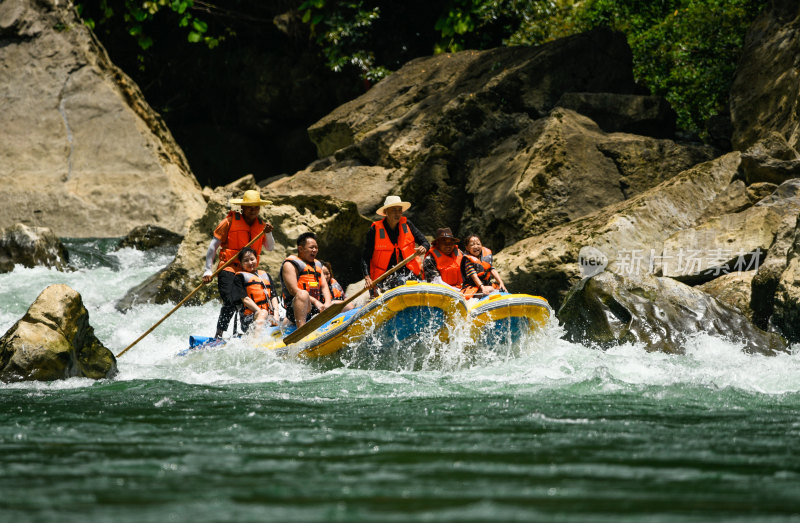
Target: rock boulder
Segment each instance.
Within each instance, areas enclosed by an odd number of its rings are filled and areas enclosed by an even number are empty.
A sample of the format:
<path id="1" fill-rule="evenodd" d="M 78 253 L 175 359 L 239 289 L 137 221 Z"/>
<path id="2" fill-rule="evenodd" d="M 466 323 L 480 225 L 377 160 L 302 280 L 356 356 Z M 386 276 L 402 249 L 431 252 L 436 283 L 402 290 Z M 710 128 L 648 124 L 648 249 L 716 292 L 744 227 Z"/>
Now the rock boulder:
<path id="1" fill-rule="evenodd" d="M 182 152 L 159 116 L 147 104 L 137 86 L 110 61 L 104 49 L 75 13 L 71 3 L 52 0 L 4 0 L 0 5 L 0 98 L 3 102 L 0 118 L 3 137 L 0 147 L 0 209 L 0 227 L 21 223 L 31 226 L 47 226 L 59 237 L 120 237 L 137 225 L 155 224 L 181 234 L 202 213 L 204 206 L 199 187 Z"/>
<path id="2" fill-rule="evenodd" d="M 69 258 L 68 252 L 62 243 L 49 228 L 41 227 L 31 227 L 21 224 L 17 224 L 0 230 L 0 273 L 12 271 L 16 263 L 29 268 L 36 266 L 54 267 L 58 270 L 66 270 Z"/>
<path id="3" fill-rule="evenodd" d="M 48 286 L 32 304 L 25 315 L 0 339 L 0 379 L 7 382 L 36 380 L 45 381 L 75 377 L 86 377 L 94 379 L 111 378 L 117 373 L 116 358 L 95 336 L 89 321 L 89 315 L 82 302 L 80 294 L 64 284 Z"/>
<path id="4" fill-rule="evenodd" d="M 136 227 L 127 234 L 120 242 L 117 247 L 118 249 L 125 248 L 131 248 L 139 250 L 148 250 L 163 247 L 176 247 L 182 240 L 184 236 L 155 225 L 145 225 Z"/>
<path id="5" fill-rule="evenodd" d="M 785 342 L 780 336 L 762 331 L 736 310 L 724 304 L 705 293 L 669 278 L 654 277 L 646 274 L 626 277 L 607 271 L 592 277 L 581 280 L 570 292 L 557 314 L 567 333 L 566 338 L 575 342 L 608 346 L 624 343 L 642 343 L 649 350 L 682 354 L 687 340 L 693 336 L 702 333 L 741 342 L 748 351 L 770 354 L 786 348 Z"/>
<path id="6" fill-rule="evenodd" d="M 610 269 L 623 275 L 653 272 L 661 254 L 664 240 L 677 231 L 695 226 L 703 220 L 707 211 L 712 208 L 719 213 L 733 212 L 752 205 L 743 183 L 736 180 L 740 161 L 740 153 L 730 153 L 722 157 L 696 166 L 630 199 L 604 208 L 588 216 L 554 228 L 542 234 L 521 240 L 496 254 L 495 264 L 509 287 L 514 291 L 543 295 L 557 309 L 568 290 L 581 279 L 578 257 L 581 247 L 595 247 L 607 257 Z"/>
<path id="7" fill-rule="evenodd" d="M 773 0 L 750 27 L 731 87 L 730 98 L 731 117 L 733 126 L 733 148 L 744 151 L 774 132 L 783 137 L 789 146 L 796 151 L 800 151 L 800 54 L 800 4 L 794 0 Z"/>

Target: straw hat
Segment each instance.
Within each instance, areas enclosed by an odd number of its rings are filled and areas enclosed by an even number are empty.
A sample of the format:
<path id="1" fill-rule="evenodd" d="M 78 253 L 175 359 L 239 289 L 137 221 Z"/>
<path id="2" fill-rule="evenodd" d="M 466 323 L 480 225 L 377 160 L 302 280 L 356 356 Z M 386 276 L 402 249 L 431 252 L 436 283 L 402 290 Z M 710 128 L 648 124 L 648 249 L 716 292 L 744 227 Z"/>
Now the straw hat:
<path id="1" fill-rule="evenodd" d="M 401 207 L 403 212 L 409 209 L 411 205 L 409 202 L 401 201 L 401 198 L 398 196 L 391 195 L 386 197 L 383 205 L 375 211 L 377 215 L 386 216 L 385 209 L 392 207 L 399 206 Z"/>
<path id="2" fill-rule="evenodd" d="M 436 232 L 436 236 L 433 242 L 434 244 L 441 240 L 446 239 L 451 239 L 457 242 L 461 241 L 458 238 L 454 237 L 452 232 L 450 228 L 439 228 Z"/>
<path id="3" fill-rule="evenodd" d="M 250 206 L 258 206 L 271 205 L 273 202 L 266 200 L 262 200 L 260 196 L 259 191 L 255 190 L 248 190 L 244 192 L 242 199 L 230 199 L 230 205 Z"/>

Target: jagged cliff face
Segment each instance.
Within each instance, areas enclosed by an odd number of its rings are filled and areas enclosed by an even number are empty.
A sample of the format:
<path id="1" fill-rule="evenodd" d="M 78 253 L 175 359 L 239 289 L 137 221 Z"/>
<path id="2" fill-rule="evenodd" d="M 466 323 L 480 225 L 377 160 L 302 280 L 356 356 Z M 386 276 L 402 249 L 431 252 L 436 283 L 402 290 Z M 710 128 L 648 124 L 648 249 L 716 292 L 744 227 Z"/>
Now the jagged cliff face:
<path id="1" fill-rule="evenodd" d="M 122 236 L 136 225 L 155 224 L 183 234 L 192 219 L 202 214 L 205 204 L 199 187 L 182 152 L 161 119 L 147 104 L 136 85 L 110 62 L 103 48 L 67 5 L 57 0 L 5 0 L 0 5 L 0 98 L 3 102 L 0 120 L 3 136 L 0 146 L 0 209 L 0 227 L 21 223 L 33 226 L 47 226 L 61 237 L 99 237 Z"/>

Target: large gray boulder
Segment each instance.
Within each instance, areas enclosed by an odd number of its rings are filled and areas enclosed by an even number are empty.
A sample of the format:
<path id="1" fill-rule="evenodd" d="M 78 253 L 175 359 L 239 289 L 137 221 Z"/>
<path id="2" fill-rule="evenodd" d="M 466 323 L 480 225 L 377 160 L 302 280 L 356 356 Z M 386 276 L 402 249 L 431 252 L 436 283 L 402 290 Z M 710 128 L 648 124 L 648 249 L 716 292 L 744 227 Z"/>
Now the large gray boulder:
<path id="1" fill-rule="evenodd" d="M 731 87 L 730 104 L 733 132 L 732 142 L 735 149 L 745 151 L 774 132 L 783 137 L 788 145 L 796 151 L 800 151 L 800 114 L 798 108 L 800 98 L 800 4 L 794 0 L 773 0 L 750 27 Z"/>
<path id="2" fill-rule="evenodd" d="M 13 271 L 14 265 L 19 264 L 29 268 L 37 266 L 53 267 L 58 270 L 66 270 L 69 258 L 68 252 L 63 244 L 50 229 L 43 227 L 31 227 L 21 224 L 16 224 L 10 227 L 0 229 L 0 273 Z"/>
<path id="3" fill-rule="evenodd" d="M 562 103 L 596 117 L 611 131 L 628 131 L 670 127 L 668 109 L 661 99 L 639 96 L 631 74 L 631 51 L 622 35 L 600 30 L 565 38 L 534 48 L 517 47 L 455 53 L 413 60 L 356 99 L 339 107 L 308 129 L 322 159 L 297 175 L 271 183 L 268 189 L 343 197 L 356 202 L 361 213 L 369 217 L 387 194 L 396 194 L 413 203 L 408 217 L 427 235 L 445 225 L 459 233 L 476 232 L 495 250 L 633 196 L 716 154 L 711 148 L 621 133 L 609 134 L 588 117 L 558 106 Z M 606 113 L 613 103 L 624 107 L 616 120 Z M 350 181 L 364 189 L 355 194 L 345 193 Z"/>
<path id="4" fill-rule="evenodd" d="M 689 339 L 699 334 L 706 334 L 742 343 L 747 351 L 771 354 L 786 348 L 786 343 L 780 336 L 762 331 L 754 326 L 744 315 L 703 292 L 671 279 L 643 274 L 626 277 L 607 271 L 580 281 L 569 293 L 557 315 L 565 329 L 567 340 L 588 344 L 598 344 L 605 347 L 623 343 L 642 343 L 647 350 L 682 354 Z"/>
<path id="5" fill-rule="evenodd" d="M 0 227 L 21 223 L 31 226 L 47 226 L 59 237 L 120 237 L 137 225 L 155 224 L 181 234 L 203 211 L 204 206 L 199 187 L 182 152 L 159 116 L 148 105 L 137 86 L 110 61 L 104 49 L 75 13 L 71 3 L 52 0 L 4 0 L 0 5 L 0 97 L 3 101 L 0 120 L 3 136 L 0 146 L 0 209 Z"/>
<path id="6" fill-rule="evenodd" d="M 116 358 L 96 337 L 89 321 L 89 315 L 82 302 L 80 294 L 66 285 L 60 284 L 47 287 L 36 299 L 23 317 L 0 338 L 0 380 L 7 382 L 18 381 L 49 381 L 74 377 L 86 377 L 94 379 L 111 378 L 117 373 Z"/>
<path id="7" fill-rule="evenodd" d="M 144 225 L 133 228 L 120 242 L 117 246 L 118 249 L 127 248 L 131 248 L 139 250 L 149 250 L 164 247 L 178 247 L 184 236 L 155 225 Z"/>
<path id="8" fill-rule="evenodd" d="M 785 218 L 800 215 L 800 179 L 793 179 L 782 184 L 769 196 L 759 201 L 752 207 L 740 212 L 724 214 L 706 221 L 699 225 L 676 232 L 664 241 L 661 258 L 657 266 L 657 272 L 690 284 L 696 284 L 711 280 L 723 274 L 758 269 L 765 259 Z"/>
<path id="9" fill-rule="evenodd" d="M 694 167 L 632 198 L 604 208 L 588 216 L 554 228 L 542 234 L 521 240 L 496 254 L 495 264 L 509 287 L 516 292 L 526 292 L 545 296 L 556 309 L 570 288 L 581 279 L 578 257 L 581 247 L 595 247 L 607 257 L 609 268 L 623 275 L 654 272 L 662 252 L 663 242 L 675 232 L 692 227 L 707 219 L 706 214 L 711 208 L 717 215 L 745 209 L 754 203 L 749 197 L 744 183 L 737 179 L 741 155 L 734 152 Z"/>

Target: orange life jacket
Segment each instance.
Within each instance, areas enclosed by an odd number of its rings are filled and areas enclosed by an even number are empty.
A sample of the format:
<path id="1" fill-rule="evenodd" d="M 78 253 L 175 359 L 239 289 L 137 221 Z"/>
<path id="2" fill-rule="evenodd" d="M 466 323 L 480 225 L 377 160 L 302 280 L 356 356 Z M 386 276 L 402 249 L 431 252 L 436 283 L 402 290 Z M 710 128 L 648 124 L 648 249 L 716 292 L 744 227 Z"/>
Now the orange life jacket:
<path id="1" fill-rule="evenodd" d="M 464 254 L 470 262 L 474 264 L 476 269 L 477 274 L 482 283 L 489 285 L 491 280 L 492 260 L 492 251 L 486 247 L 482 247 L 482 251 L 480 257 L 476 257 L 466 253 Z"/>
<path id="2" fill-rule="evenodd" d="M 273 312 L 271 301 L 273 296 L 270 276 L 264 270 L 257 270 L 256 274 L 245 272 L 239 272 L 243 277 L 247 294 L 256 304 L 259 308 L 267 310 L 271 313 Z M 249 309 L 245 308 L 244 313 L 247 316 L 255 313 Z"/>
<path id="3" fill-rule="evenodd" d="M 227 216 L 231 218 L 231 225 L 227 236 L 221 243 L 218 268 L 234 256 L 254 238 L 263 231 L 265 224 L 259 217 L 254 221 L 252 225 L 248 225 L 242 217 L 240 213 L 234 211 L 230 211 Z M 260 260 L 260 255 L 264 238 L 263 236 L 250 247 L 256 252 L 257 264 Z M 223 270 L 233 272 L 240 272 L 242 268 L 239 260 L 236 260 Z"/>
<path id="4" fill-rule="evenodd" d="M 316 299 L 322 301 L 321 283 L 323 265 L 319 260 L 315 260 L 314 266 L 310 265 L 295 255 L 290 255 L 284 260 L 284 264 L 288 262 L 295 266 L 297 273 L 297 279 L 298 287 L 309 292 L 310 295 Z M 284 302 L 288 303 L 294 296 L 288 293 L 288 288 L 283 279 L 282 270 L 281 271 L 281 276 L 282 294 Z"/>
<path id="5" fill-rule="evenodd" d="M 344 290 L 342 287 L 335 279 L 331 278 L 330 288 L 332 295 L 332 300 L 344 301 Z"/>
<path id="6" fill-rule="evenodd" d="M 401 217 L 398 225 L 399 231 L 396 245 L 391 242 L 384 224 L 385 220 L 380 220 L 373 223 L 375 230 L 374 250 L 370 260 L 369 273 L 372 280 L 376 279 L 387 271 L 393 254 L 397 263 L 411 255 L 415 249 L 415 239 L 408 226 L 406 217 Z M 422 269 L 420 261 L 415 257 L 406 265 L 413 273 L 419 276 Z"/>
<path id="7" fill-rule="evenodd" d="M 476 268 L 477 275 L 483 285 L 490 285 L 495 289 L 500 288 L 498 284 L 491 281 L 492 277 L 491 273 L 493 260 L 492 251 L 486 247 L 482 247 L 482 251 L 480 257 L 476 257 L 466 253 L 464 255 Z M 469 299 L 482 290 L 475 286 L 474 282 L 465 280 L 464 285 L 461 291 L 465 298 Z"/>
<path id="8" fill-rule="evenodd" d="M 434 247 L 429 250 L 429 254 L 433 255 L 438 270 L 443 281 L 454 287 L 460 288 L 463 281 L 461 270 L 461 264 L 463 255 L 457 247 L 456 247 L 451 255 L 445 255 Z"/>

